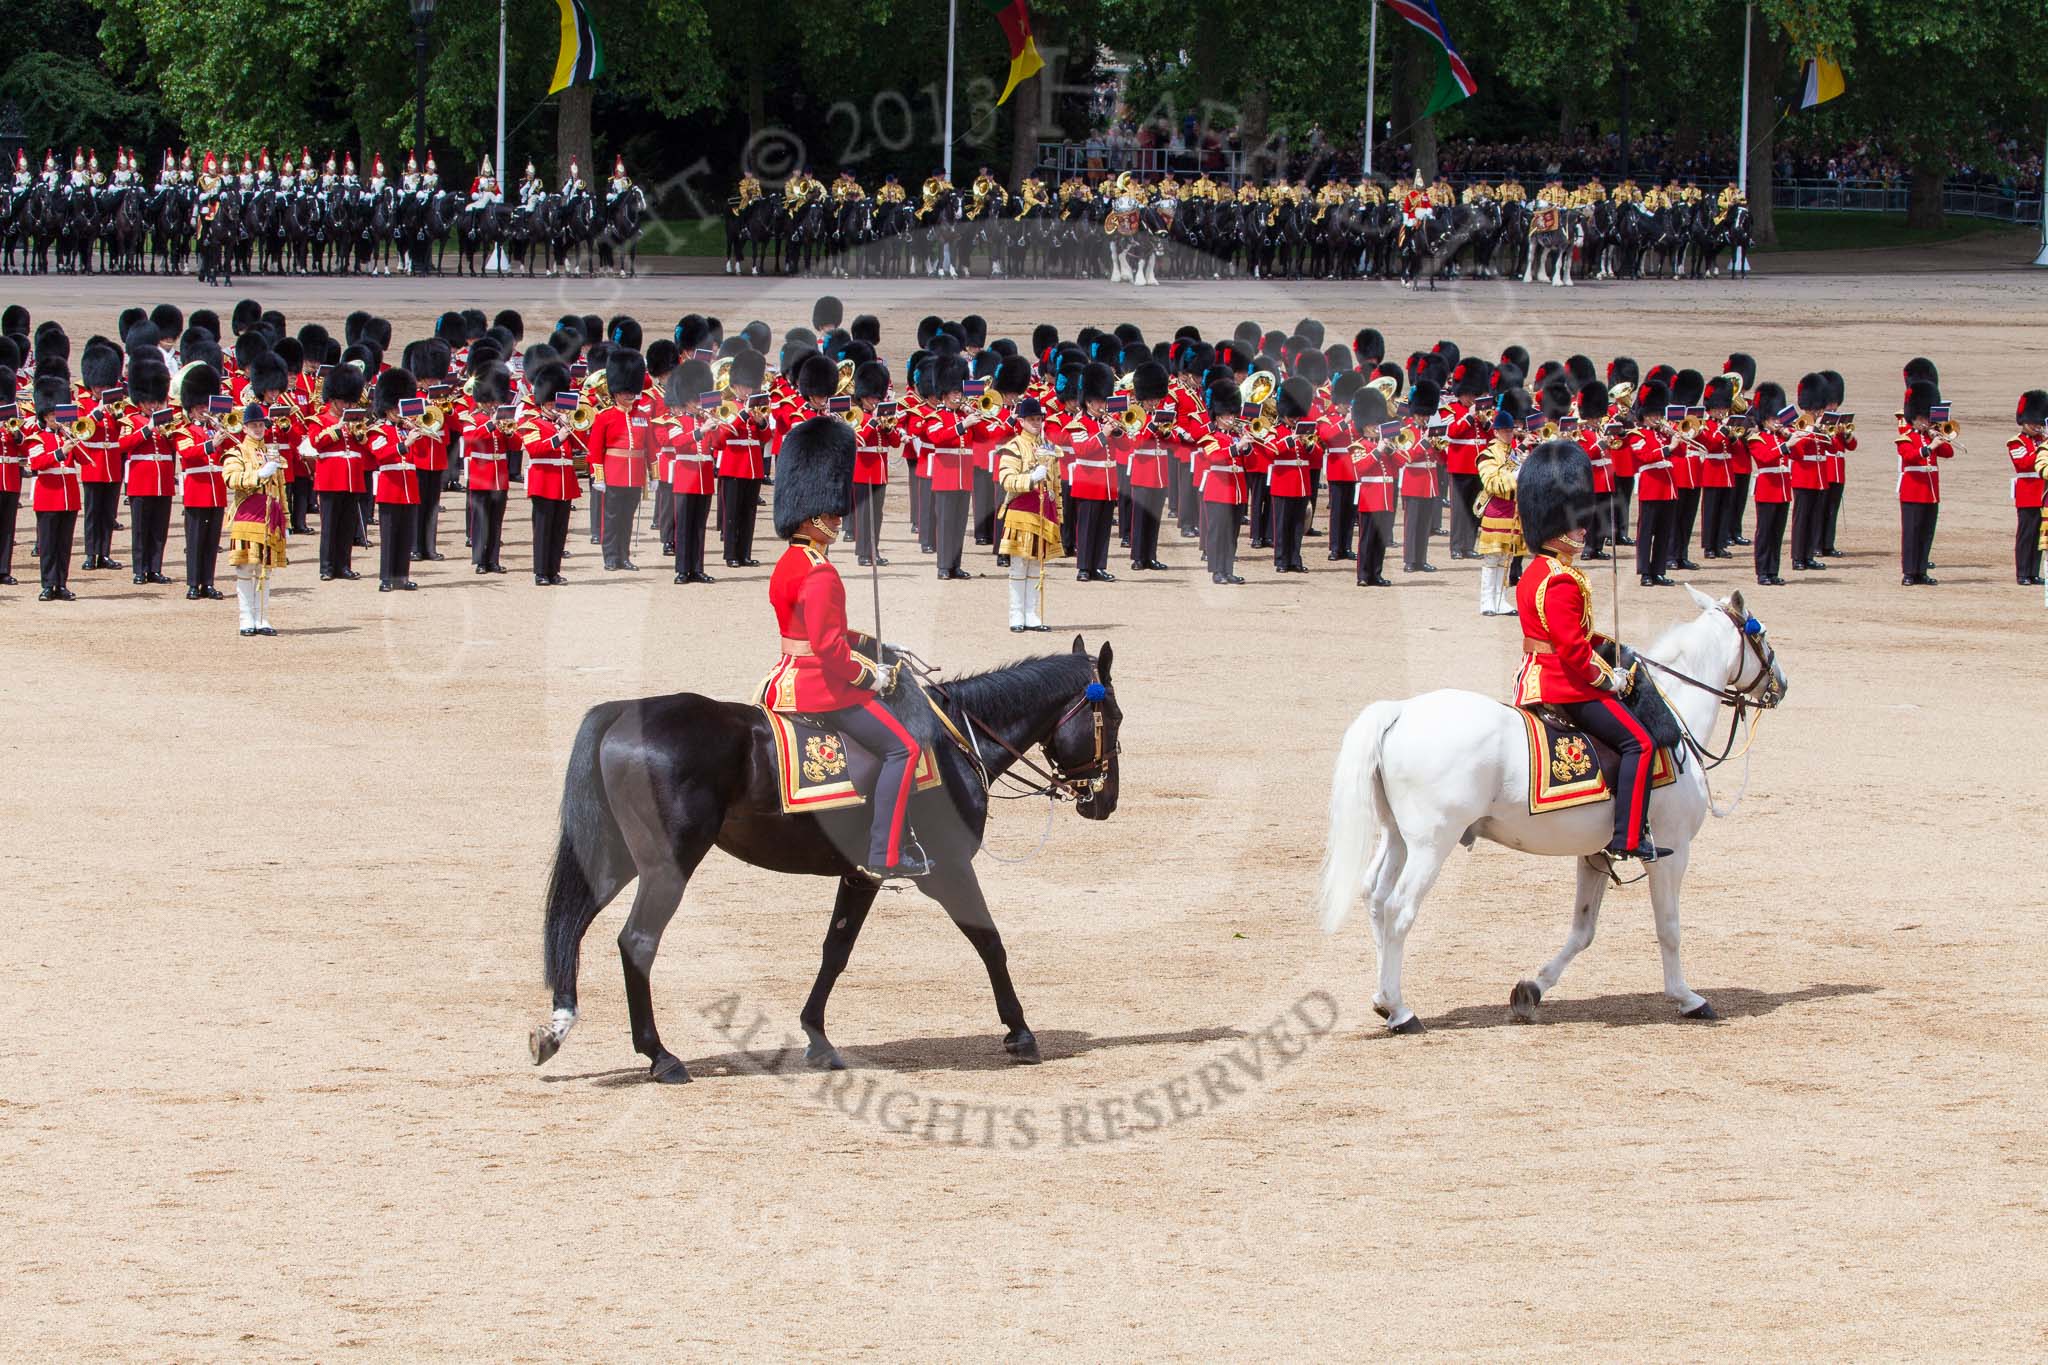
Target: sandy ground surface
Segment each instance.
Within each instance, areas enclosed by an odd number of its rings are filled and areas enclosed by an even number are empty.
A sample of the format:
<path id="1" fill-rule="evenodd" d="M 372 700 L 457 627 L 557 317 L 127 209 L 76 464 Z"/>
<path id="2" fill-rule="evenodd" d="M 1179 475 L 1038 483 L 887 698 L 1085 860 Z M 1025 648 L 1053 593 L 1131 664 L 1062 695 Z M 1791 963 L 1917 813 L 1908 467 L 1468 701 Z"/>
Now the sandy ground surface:
<path id="1" fill-rule="evenodd" d="M 654 978 L 665 1037 L 699 1082 L 661 1089 L 631 1051 L 608 911 L 586 941 L 582 1023 L 555 1060 L 536 1070 L 525 1029 L 542 1016 L 540 899 L 567 745 L 584 706 L 651 692 L 742 695 L 775 652 L 762 569 L 677 589 L 665 572 L 604 576 L 577 540 L 568 589 L 538 593 L 514 508 L 512 576 L 477 580 L 461 557 L 459 516 L 443 522 L 449 560 L 420 568 L 421 593 L 315 583 L 310 545 L 278 592 L 273 643 L 235 638 L 232 606 L 80 574 L 68 609 L 33 602 L 33 587 L 0 593 L 10 1027 L 0 1042 L 0 1356 L 66 1358 L 2038 1356 L 2046 1349 L 2039 666 L 2048 613 L 2012 583 L 2004 459 L 2013 394 L 2048 380 L 2043 278 L 2022 272 L 1528 289 L 1166 287 L 1140 294 L 1044 286 L 846 287 L 902 338 L 925 310 L 986 313 L 998 333 L 1130 318 L 1162 333 L 1309 313 L 1343 334 L 1367 321 L 1400 350 L 1448 337 L 1717 366 L 1736 347 L 1781 381 L 1830 362 L 1846 374 L 1865 450 L 1851 464 L 1848 559 L 1755 599 L 1793 681 L 1733 818 L 1709 825 L 1685 891 L 1690 981 L 1727 1017 L 1683 1024 L 1661 995 L 1646 894 L 1613 894 L 1601 935 L 1544 1005 L 1544 1026 L 1504 1027 L 1508 987 L 1563 938 L 1570 867 L 1485 846 L 1455 857 L 1426 906 L 1409 957 L 1408 992 L 1430 1032 L 1384 1037 L 1365 1005 L 1373 985 L 1368 929 L 1326 938 L 1310 923 L 1324 802 L 1343 726 L 1369 701 L 1446 685 L 1504 694 L 1517 657 L 1513 623 L 1476 616 L 1466 563 L 1384 593 L 1355 590 L 1348 565 L 1219 590 L 1169 534 L 1171 574 L 1051 589 L 1051 617 L 1116 648 L 1127 714 L 1121 809 L 1107 825 L 1060 815 L 1030 861 L 981 863 L 1045 1064 L 1005 1064 L 987 985 L 967 943 L 915 894 L 885 895 L 839 989 L 833 1035 L 858 1067 L 835 1092 L 780 1068 L 832 900 L 830 885 L 758 874 L 718 855 L 693 882 Z M 1955 461 L 1933 592 L 1898 588 L 1893 462 L 1882 439 L 1908 355 L 1939 362 L 1974 454 Z M 939 584 L 904 537 L 899 490 L 885 578 L 888 635 L 964 672 L 1014 657 L 999 585 Z M 434 307 L 482 293 L 532 316 L 613 309 L 611 285 L 417 289 L 399 280 L 256 287 L 304 320 L 365 303 L 420 329 Z M 782 323 L 806 314 L 816 285 L 641 281 L 628 305 L 652 327 L 691 306 Z M 83 339 L 136 288 L 125 281 L 2 287 Z M 1644 638 L 1683 615 L 1682 595 L 1623 588 L 1625 629 Z M 1024 859 L 1042 829 L 1037 807 L 1007 805 L 994 822 L 992 853 Z M 1726 568 L 1692 577 L 1719 591 L 1750 585 Z"/>

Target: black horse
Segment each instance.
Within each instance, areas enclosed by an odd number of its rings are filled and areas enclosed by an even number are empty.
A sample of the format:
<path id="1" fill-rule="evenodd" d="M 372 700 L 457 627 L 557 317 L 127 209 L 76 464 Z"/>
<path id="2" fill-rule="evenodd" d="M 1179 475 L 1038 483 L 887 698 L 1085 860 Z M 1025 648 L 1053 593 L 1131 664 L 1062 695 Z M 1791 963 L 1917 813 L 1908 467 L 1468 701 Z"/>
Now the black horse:
<path id="1" fill-rule="evenodd" d="M 648 982 L 661 937 L 698 865 L 713 846 L 758 867 L 840 881 L 818 974 L 800 1016 L 810 1066 L 837 1070 L 845 1065 L 825 1034 L 825 1007 L 878 891 L 848 854 L 865 846 L 867 808 L 788 816 L 780 811 L 773 742 L 760 708 L 686 693 L 601 704 L 587 712 L 577 732 L 565 777 L 558 845 L 546 898 L 543 951 L 554 1014 L 528 1040 L 536 1065 L 553 1056 L 576 1018 L 580 943 L 591 922 L 635 876 L 640 880 L 619 940 L 633 1040 L 658 1082 L 687 1082 L 687 1067 L 661 1044 Z M 1083 818 L 1106 820 L 1117 806 L 1120 711 L 1111 684 L 1111 647 L 1091 659 L 1078 635 L 1069 654 L 1040 657 L 940 685 L 904 682 L 890 706 L 936 758 L 944 786 L 912 797 L 910 823 L 935 869 L 916 886 L 941 905 L 978 952 L 989 974 L 1009 1054 L 1021 1061 L 1038 1061 L 1038 1047 L 1011 984 L 1004 948 L 971 865 L 987 823 L 988 785 L 1040 747 L 1059 786 L 1071 793 Z"/>
<path id="2" fill-rule="evenodd" d="M 201 283 L 232 285 L 235 255 L 242 238 L 241 206 L 238 195 L 223 191 L 201 209 L 198 248 L 198 278 Z"/>
<path id="3" fill-rule="evenodd" d="M 746 273 L 745 251 L 748 244 L 753 247 L 751 274 L 760 275 L 763 256 L 774 239 L 774 205 L 765 198 L 756 198 L 740 209 L 737 200 L 730 201 L 724 218 L 727 244 L 725 271 L 732 274 Z"/>
<path id="4" fill-rule="evenodd" d="M 633 186 L 609 200 L 606 206 L 604 224 L 597 243 L 601 268 L 615 270 L 622 278 L 637 275 L 637 249 L 647 212 L 645 196 L 638 186 Z"/>

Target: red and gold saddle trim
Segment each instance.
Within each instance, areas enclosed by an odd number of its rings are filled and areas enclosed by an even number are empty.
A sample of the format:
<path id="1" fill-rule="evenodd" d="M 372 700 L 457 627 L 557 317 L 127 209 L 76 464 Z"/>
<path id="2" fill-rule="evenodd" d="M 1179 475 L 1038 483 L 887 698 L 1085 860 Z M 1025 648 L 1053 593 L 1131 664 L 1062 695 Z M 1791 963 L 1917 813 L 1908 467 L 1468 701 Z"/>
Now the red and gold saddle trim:
<path id="1" fill-rule="evenodd" d="M 855 781 L 851 761 L 840 734 L 815 724 L 807 717 L 775 711 L 762 706 L 773 741 L 777 774 L 777 792 L 783 814 L 823 811 L 863 805 L 867 799 Z M 939 786 L 942 780 L 931 748 L 922 750 L 915 776 L 914 791 L 922 792 Z"/>
<path id="2" fill-rule="evenodd" d="M 1580 731 L 1554 728 L 1531 710 L 1517 708 L 1525 727 L 1529 760 L 1528 805 L 1532 815 L 1610 800 L 1611 792 L 1600 753 L 1588 735 Z M 1676 767 L 1669 749 L 1657 748 L 1651 766 L 1651 790 L 1670 785 L 1676 779 Z"/>

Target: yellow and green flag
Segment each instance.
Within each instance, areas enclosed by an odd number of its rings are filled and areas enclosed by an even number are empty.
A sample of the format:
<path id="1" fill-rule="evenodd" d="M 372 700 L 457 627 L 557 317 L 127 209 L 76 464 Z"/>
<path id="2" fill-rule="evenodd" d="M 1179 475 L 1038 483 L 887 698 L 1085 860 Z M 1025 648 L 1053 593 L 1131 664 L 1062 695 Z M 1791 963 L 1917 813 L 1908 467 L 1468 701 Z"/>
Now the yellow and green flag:
<path id="1" fill-rule="evenodd" d="M 1807 62 L 1804 76 L 1800 110 L 1811 108 L 1844 94 L 1845 82 L 1841 68 L 1825 55 L 1818 53 Z"/>
<path id="2" fill-rule="evenodd" d="M 583 0 L 557 0 L 560 12 L 560 49 L 548 93 L 552 95 L 573 86 L 593 81 L 604 72 L 603 49 Z"/>

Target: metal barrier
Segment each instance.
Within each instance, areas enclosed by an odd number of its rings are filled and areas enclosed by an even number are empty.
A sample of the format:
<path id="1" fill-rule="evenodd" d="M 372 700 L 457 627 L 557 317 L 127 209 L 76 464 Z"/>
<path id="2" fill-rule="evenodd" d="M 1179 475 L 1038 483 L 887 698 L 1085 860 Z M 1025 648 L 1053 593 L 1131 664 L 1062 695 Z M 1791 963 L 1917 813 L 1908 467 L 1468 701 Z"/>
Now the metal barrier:
<path id="1" fill-rule="evenodd" d="M 1037 173 L 1058 180 L 1073 175 L 1113 175 L 1129 170 L 1147 178 L 1169 173 L 1184 179 L 1206 174 L 1234 186 L 1244 178 L 1247 153 L 1240 150 L 1176 150 L 1169 148 L 1141 148 L 1102 139 L 1079 142 L 1040 142 Z M 1776 208 L 1868 212 L 1904 213 L 1909 203 L 1906 180 L 1851 179 L 1773 179 L 1772 202 Z M 1943 212 L 1948 215 L 1989 219 L 2018 226 L 2039 226 L 2043 218 L 2040 191 L 1995 185 L 1948 183 L 1943 188 Z M 1588 173 L 1551 175 L 1540 171 L 1515 176 L 1528 186 L 1556 180 L 1574 188 L 1598 177 Z M 1457 187 L 1479 182 L 1495 183 L 1511 176 L 1508 172 L 1450 172 L 1442 178 Z M 1731 176 L 1712 175 L 1696 177 L 1704 191 L 1715 196 Z M 1646 174 L 1639 179 L 1646 184 L 1652 179 Z"/>

